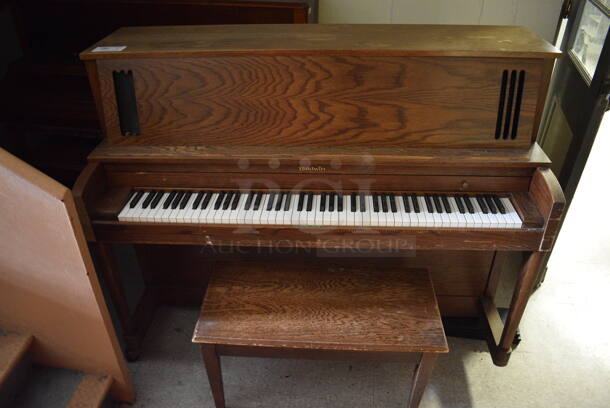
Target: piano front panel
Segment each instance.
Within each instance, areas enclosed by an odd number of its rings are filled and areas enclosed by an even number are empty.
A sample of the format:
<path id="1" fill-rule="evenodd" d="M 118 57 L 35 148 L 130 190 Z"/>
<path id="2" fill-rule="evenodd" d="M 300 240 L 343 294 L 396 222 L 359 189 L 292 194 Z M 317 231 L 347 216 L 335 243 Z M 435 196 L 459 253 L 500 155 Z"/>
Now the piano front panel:
<path id="1" fill-rule="evenodd" d="M 97 62 L 107 141 L 114 145 L 268 146 L 369 147 L 507 147 L 529 147 L 533 139 L 541 93 L 547 80 L 547 66 L 542 59 L 376 56 L 342 52 L 336 55 L 233 55 L 164 59 L 102 59 Z M 114 78 L 132 74 L 140 135 L 128 136 L 121 135 Z M 523 78 L 522 92 L 518 91 L 522 74 Z"/>
<path id="2" fill-rule="evenodd" d="M 338 191 L 436 191 L 457 192 L 528 191 L 530 181 L 530 177 L 520 176 L 503 176 L 443 175 L 357 175 L 343 176 L 335 174 L 320 175 L 286 174 L 201 173 L 177 172 L 114 172 L 107 174 L 110 184 L 119 187 L 138 186 L 144 188 L 201 188 L 245 190 L 258 189 L 270 190 L 279 189 L 285 190 Z"/>

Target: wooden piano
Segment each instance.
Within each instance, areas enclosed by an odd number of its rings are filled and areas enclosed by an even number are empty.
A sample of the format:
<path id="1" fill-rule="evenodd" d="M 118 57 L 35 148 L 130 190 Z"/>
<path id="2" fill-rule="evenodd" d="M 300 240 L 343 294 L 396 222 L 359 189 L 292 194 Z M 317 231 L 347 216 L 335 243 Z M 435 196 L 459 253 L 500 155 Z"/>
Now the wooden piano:
<path id="1" fill-rule="evenodd" d="M 453 317 L 480 316 L 485 323 L 491 355 L 496 366 L 508 364 L 513 340 L 537 275 L 543 253 L 552 247 L 564 205 L 563 193 L 549 167 L 550 162 L 535 140 L 557 49 L 524 28 L 501 26 L 351 25 L 262 25 L 258 26 L 146 27 L 121 29 L 83 52 L 105 139 L 89 157 L 89 163 L 74 188 L 88 238 L 96 246 L 126 338 L 128 355 L 135 357 L 153 305 L 162 298 L 163 285 L 170 285 L 174 298 L 191 293 L 200 301 L 205 281 L 179 288 L 171 281 L 181 268 L 195 268 L 190 277 L 205 274 L 207 262 L 229 257 L 251 262 L 308 257 L 321 262 L 370 262 L 430 269 L 442 315 Z M 180 253 L 149 287 L 135 311 L 128 308 L 112 248 L 113 243 L 135 244 L 146 269 L 168 264 L 168 247 Z M 511 256 L 523 260 L 506 319 L 501 319 L 493 300 L 501 269 Z M 208 248 L 235 248 L 240 251 L 212 251 Z M 263 254 L 252 248 L 274 249 Z"/>

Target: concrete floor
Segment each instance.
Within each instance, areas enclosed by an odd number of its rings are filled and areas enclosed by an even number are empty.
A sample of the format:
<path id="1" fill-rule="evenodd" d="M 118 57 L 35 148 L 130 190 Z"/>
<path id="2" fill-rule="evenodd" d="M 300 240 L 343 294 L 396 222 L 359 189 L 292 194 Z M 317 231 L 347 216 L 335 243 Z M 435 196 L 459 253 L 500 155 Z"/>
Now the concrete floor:
<path id="1" fill-rule="evenodd" d="M 607 179 L 610 174 L 610 117 L 607 117 L 550 261 L 546 282 L 532 297 L 521 326 L 522 342 L 513 355 L 508 367 L 500 368 L 493 365 L 483 342 L 449 338 L 450 354 L 440 357 L 432 381 L 421 404 L 421 408 L 444 407 L 610 407 L 610 239 L 610 214 L 599 214 L 610 201 Z M 403 363 L 348 362 L 223 358 L 223 365 L 227 405 L 232 408 L 277 407 L 303 408 L 318 407 L 401 407 L 405 405 L 413 366 Z M 198 348 L 189 342 L 197 315 L 197 310 L 161 308 L 146 340 L 141 360 L 129 366 L 139 395 L 135 407 L 214 407 Z"/>

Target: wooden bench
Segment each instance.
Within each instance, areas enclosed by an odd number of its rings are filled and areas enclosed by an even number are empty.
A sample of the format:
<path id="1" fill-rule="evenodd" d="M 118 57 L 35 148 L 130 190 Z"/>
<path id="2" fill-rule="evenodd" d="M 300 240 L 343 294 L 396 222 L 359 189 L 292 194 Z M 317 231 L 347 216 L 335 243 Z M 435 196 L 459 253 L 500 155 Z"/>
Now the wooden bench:
<path id="1" fill-rule="evenodd" d="M 203 357 L 216 407 L 225 408 L 220 359 L 221 355 L 265 357 L 342 359 L 381 358 L 395 360 L 419 354 L 419 361 L 414 374 L 408 407 L 417 407 L 429 380 L 437 354 L 449 352 L 430 277 L 425 269 L 396 269 L 377 271 L 372 267 L 344 267 L 327 263 L 299 262 L 231 262 L 218 265 L 210 281 L 192 342 L 201 344 Z"/>

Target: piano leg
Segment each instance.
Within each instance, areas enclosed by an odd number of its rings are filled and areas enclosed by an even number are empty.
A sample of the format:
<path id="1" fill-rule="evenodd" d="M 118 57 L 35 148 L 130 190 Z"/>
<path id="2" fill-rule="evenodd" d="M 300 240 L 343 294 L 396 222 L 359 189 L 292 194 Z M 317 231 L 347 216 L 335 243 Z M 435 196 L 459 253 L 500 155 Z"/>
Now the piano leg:
<path id="1" fill-rule="evenodd" d="M 488 334 L 488 343 L 494 364 L 500 366 L 506 366 L 509 360 L 513 342 L 518 329 L 519 324 L 536 281 L 536 277 L 544 254 L 536 251 L 531 253 L 522 268 L 515 286 L 507 317 L 505 323 L 503 323 L 494 304 L 492 299 L 487 295 L 483 296 L 481 300 L 481 309 L 484 320 L 487 324 Z"/>

